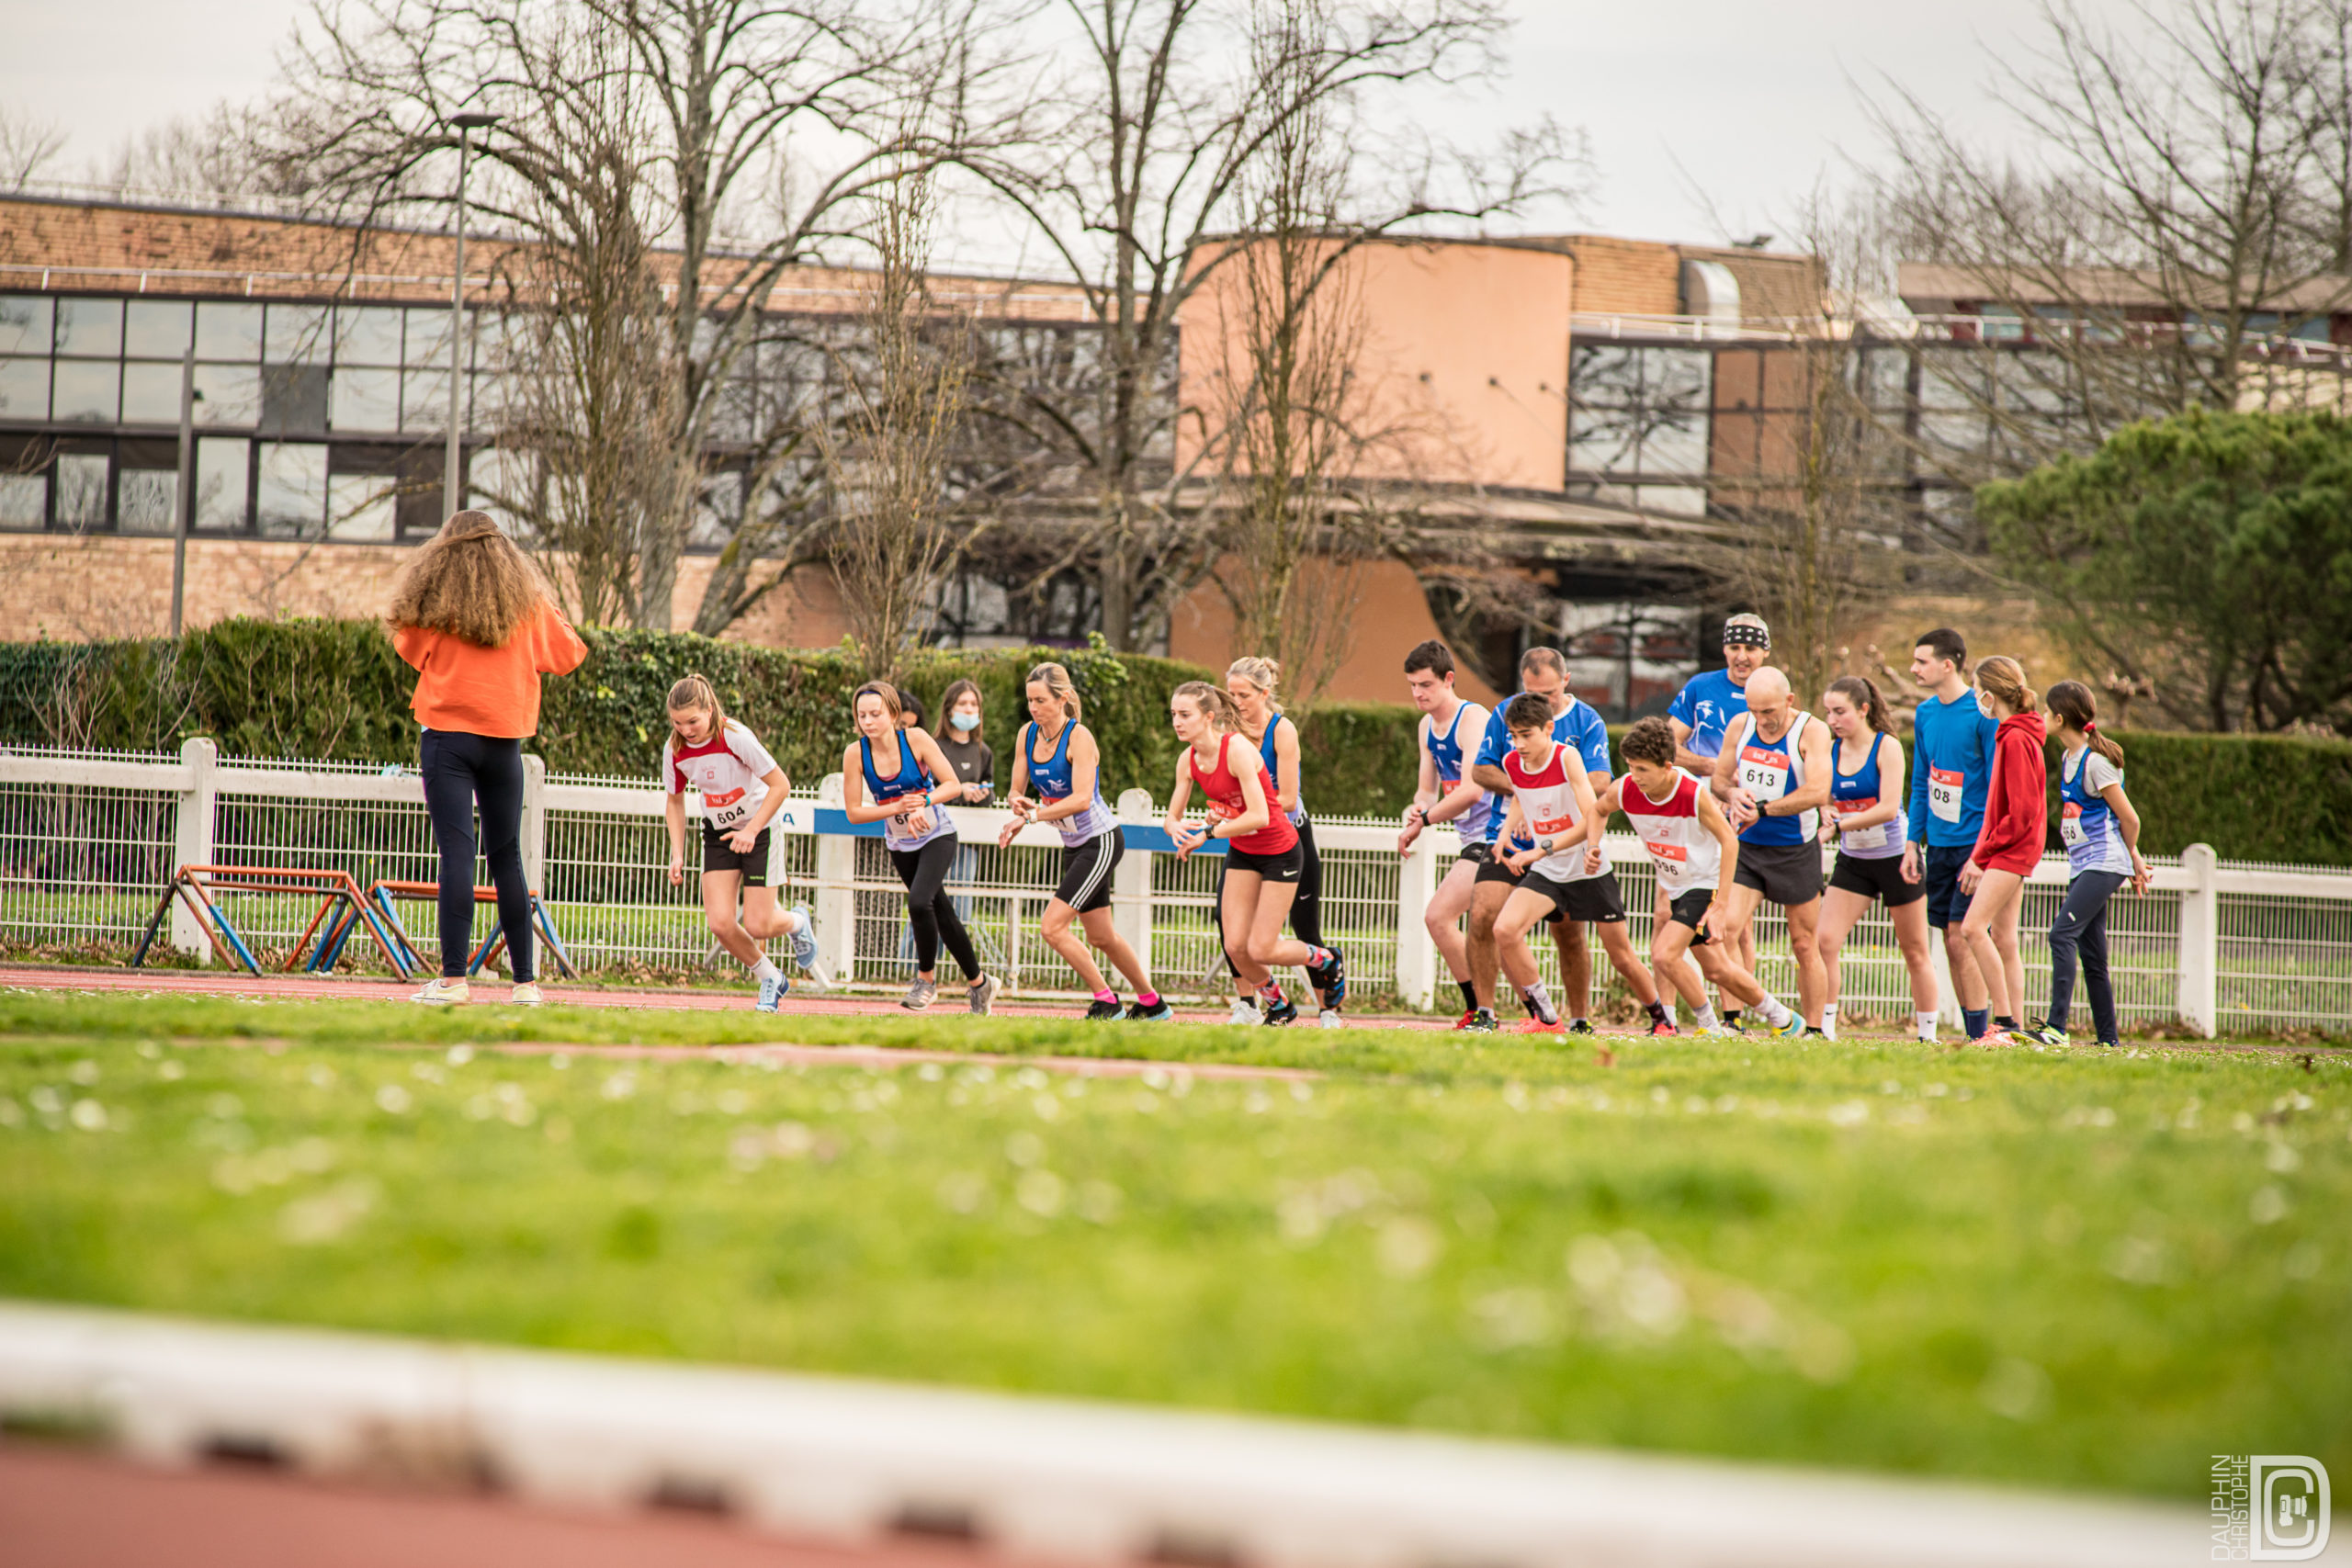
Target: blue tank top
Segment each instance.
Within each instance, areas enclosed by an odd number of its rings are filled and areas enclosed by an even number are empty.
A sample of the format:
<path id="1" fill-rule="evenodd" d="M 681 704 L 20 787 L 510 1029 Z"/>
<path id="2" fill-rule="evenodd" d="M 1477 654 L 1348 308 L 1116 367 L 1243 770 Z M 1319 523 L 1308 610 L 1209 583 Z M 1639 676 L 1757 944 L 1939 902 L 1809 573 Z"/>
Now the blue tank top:
<path id="1" fill-rule="evenodd" d="M 907 795 L 929 791 L 935 784 L 915 756 L 903 730 L 899 737 L 899 772 L 887 781 L 876 771 L 870 740 L 862 734 L 859 738 L 863 774 L 870 798 L 876 804 L 886 804 Z M 920 835 L 907 832 L 908 813 L 900 813 L 884 820 L 884 842 L 892 850 L 912 850 L 943 836 L 953 836 L 956 829 L 944 812 L 923 802 L 919 805 L 931 809 L 933 819 L 932 829 Z"/>
<path id="2" fill-rule="evenodd" d="M 1841 817 L 1861 813 L 1882 803 L 1883 788 L 1879 760 L 1881 743 L 1894 743 L 1894 737 L 1873 732 L 1864 763 L 1849 776 L 1842 773 L 1842 740 L 1833 737 L 1831 805 Z M 1907 818 L 1900 808 L 1893 820 L 1839 834 L 1839 852 L 1861 859 L 1890 858 L 1903 853 L 1907 842 Z"/>
<path id="3" fill-rule="evenodd" d="M 1280 778 L 1275 742 L 1278 728 L 1287 721 L 1285 716 L 1275 714 L 1270 720 L 1260 743 L 1261 754 L 1269 777 L 1278 793 Z M 1303 786 L 1288 818 L 1294 827 L 1304 824 L 1307 817 L 1304 803 Z"/>
<path id="4" fill-rule="evenodd" d="M 1449 793 L 1462 783 L 1466 773 L 1466 755 L 1460 735 L 1467 715 L 1476 710 L 1479 718 L 1473 730 L 1483 735 L 1487 713 L 1481 705 L 1465 700 L 1458 705 L 1453 722 L 1442 734 L 1432 721 L 1425 745 L 1433 761 L 1442 790 Z M 1477 801 L 1453 823 L 1465 845 L 1487 838 L 1490 820 L 1496 814 L 1495 795 L 1482 791 Z"/>
<path id="5" fill-rule="evenodd" d="M 1776 741 L 1759 739 L 1752 716 L 1734 725 L 1741 733 L 1736 776 L 1736 784 L 1748 790 L 1759 807 L 1804 788 L 1802 751 L 1798 740 L 1812 716 L 1800 712 L 1785 733 Z M 1813 840 L 1818 833 L 1818 812 L 1810 810 L 1792 816 L 1758 816 L 1754 823 L 1737 835 L 1742 842 L 1762 846 L 1794 846 Z"/>
<path id="6" fill-rule="evenodd" d="M 2132 872 L 2129 848 L 2123 841 L 2120 823 L 2102 795 L 2087 788 L 2090 761 L 2094 755 L 2086 745 L 2077 753 L 2061 759 L 2060 789 L 2062 803 L 2062 838 L 2067 852 L 2070 874 L 2104 870 L 2127 875 Z"/>
<path id="7" fill-rule="evenodd" d="M 1040 762 L 1033 754 L 1039 727 L 1033 722 L 1023 728 L 1023 754 L 1033 792 L 1041 800 L 1058 803 L 1073 794 L 1072 770 L 1069 756 L 1073 736 L 1079 727 L 1075 722 L 1065 723 L 1049 759 Z M 1099 765 L 1091 802 L 1081 811 L 1049 824 L 1058 830 L 1066 847 L 1073 847 L 1088 842 L 1113 828 L 1116 821 L 1101 794 Z"/>

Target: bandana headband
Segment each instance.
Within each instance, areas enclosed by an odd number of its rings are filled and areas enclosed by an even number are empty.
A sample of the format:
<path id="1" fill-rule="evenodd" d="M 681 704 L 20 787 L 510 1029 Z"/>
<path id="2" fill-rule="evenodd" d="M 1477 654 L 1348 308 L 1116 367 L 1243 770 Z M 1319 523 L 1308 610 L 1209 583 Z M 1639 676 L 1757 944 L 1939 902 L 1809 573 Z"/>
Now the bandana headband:
<path id="1" fill-rule="evenodd" d="M 1723 635 L 1724 646 L 1747 646 L 1770 649 L 1770 644 L 1769 630 L 1763 626 L 1747 624 L 1737 624 L 1725 626 Z"/>

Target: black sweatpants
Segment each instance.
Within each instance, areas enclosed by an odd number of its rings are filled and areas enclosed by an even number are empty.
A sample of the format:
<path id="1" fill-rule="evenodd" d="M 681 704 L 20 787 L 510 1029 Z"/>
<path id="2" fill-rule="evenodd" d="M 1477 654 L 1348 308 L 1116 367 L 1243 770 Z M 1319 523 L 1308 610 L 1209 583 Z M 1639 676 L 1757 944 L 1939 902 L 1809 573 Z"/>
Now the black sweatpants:
<path id="1" fill-rule="evenodd" d="M 422 737 L 419 766 L 439 858 L 438 915 L 443 976 L 457 979 L 467 973 L 474 910 L 475 807 L 480 803 L 481 848 L 496 891 L 499 918 L 517 984 L 534 979 L 534 941 L 529 897 L 520 850 L 524 777 L 520 739 L 428 729 Z"/>
<path id="2" fill-rule="evenodd" d="M 2045 1017 L 2051 1026 L 2064 1032 L 2069 1016 L 2078 956 L 2098 1040 L 2109 1043 L 2120 1040 L 2119 1022 L 2109 973 L 2106 922 L 2108 906 L 2118 890 L 2131 880 L 2127 874 L 2113 872 L 2089 871 L 2075 874 L 2048 936 L 2053 962 L 2051 992 Z"/>
<path id="3" fill-rule="evenodd" d="M 1302 869 L 1289 914 L 1289 926 L 1295 937 L 1311 946 L 1324 946 L 1319 921 L 1320 863 L 1311 818 L 1295 825 L 1303 857 Z M 1216 908 L 1221 911 L 1227 863 L 1221 857 L 1216 886 Z M 1238 975 L 1228 953 L 1226 959 L 1229 973 Z"/>
<path id="4" fill-rule="evenodd" d="M 967 982 L 978 978 L 981 970 L 968 935 L 944 887 L 960 842 L 955 834 L 943 834 L 913 851 L 889 850 L 890 858 L 906 888 L 910 924 L 914 939 L 918 972 L 933 971 L 943 942 L 962 970 Z"/>

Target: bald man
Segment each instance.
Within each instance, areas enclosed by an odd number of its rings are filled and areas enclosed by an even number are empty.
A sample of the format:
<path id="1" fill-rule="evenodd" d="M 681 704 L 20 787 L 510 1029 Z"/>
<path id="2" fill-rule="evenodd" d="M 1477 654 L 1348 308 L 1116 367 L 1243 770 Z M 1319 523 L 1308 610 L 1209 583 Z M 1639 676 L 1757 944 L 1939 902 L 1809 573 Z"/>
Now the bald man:
<path id="1" fill-rule="evenodd" d="M 1785 673 L 1767 665 L 1749 677 L 1744 688 L 1747 712 L 1730 722 L 1715 765 L 1713 789 L 1739 834 L 1740 849 L 1734 884 L 1725 891 L 1727 947 L 1748 938 L 1757 909 L 1767 899 L 1782 907 L 1797 970 L 1799 1005 L 1792 1022 L 1774 1034 L 1803 1035 L 1819 1032 L 1827 976 L 1815 942 L 1824 878 L 1818 813 L 1829 797 L 1832 781 L 1828 730 L 1796 704 Z"/>

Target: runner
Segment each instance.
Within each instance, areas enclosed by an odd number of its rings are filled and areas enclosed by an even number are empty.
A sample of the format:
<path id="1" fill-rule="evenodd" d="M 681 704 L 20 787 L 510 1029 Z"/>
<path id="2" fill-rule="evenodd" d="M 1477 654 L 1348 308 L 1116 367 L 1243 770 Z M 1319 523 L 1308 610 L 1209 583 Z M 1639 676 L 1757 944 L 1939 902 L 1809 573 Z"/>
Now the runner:
<path id="1" fill-rule="evenodd" d="M 1531 1016 L 1521 1032 L 1564 1033 L 1567 1030 L 1550 1000 L 1524 937 L 1533 924 L 1547 918 L 1598 924 L 1611 963 L 1649 1014 L 1652 1036 L 1675 1035 L 1650 976 L 1636 959 L 1627 929 L 1621 890 L 1600 843 L 1604 819 L 1598 811 L 1589 772 L 1577 749 L 1555 739 L 1552 705 L 1544 696 L 1523 693 L 1506 705 L 1505 716 L 1512 746 L 1501 763 L 1513 795 L 1506 814 L 1511 842 L 1528 844 L 1508 857 L 1519 877 L 1494 925 L 1500 965 L 1523 998 Z"/>
<path id="2" fill-rule="evenodd" d="M 1223 945 L 1246 990 L 1235 1001 L 1228 1023 L 1257 1024 L 1264 1021 L 1251 997 L 1269 982 L 1274 965 L 1303 965 L 1318 990 L 1344 995 L 1344 966 L 1339 953 L 1281 936 L 1303 866 L 1297 831 L 1273 807 L 1274 789 L 1261 755 L 1235 730 L 1236 716 L 1227 693 L 1197 680 L 1179 686 L 1170 695 L 1171 728 L 1185 749 L 1179 758 L 1164 826 L 1181 861 L 1213 838 L 1227 840 L 1227 858 L 1219 892 L 1219 925 Z M 1183 822 L 1183 812 L 1195 785 L 1204 796 L 1208 820 L 1198 828 Z"/>
<path id="3" fill-rule="evenodd" d="M 1293 934 L 1311 948 L 1323 945 L 1319 922 L 1321 866 L 1311 821 L 1301 797 L 1301 759 L 1298 727 L 1283 714 L 1276 692 L 1280 666 L 1272 660 L 1245 656 L 1229 665 L 1226 689 L 1236 711 L 1238 731 L 1259 746 L 1261 759 L 1275 787 L 1275 805 L 1298 833 L 1303 859 L 1301 876 L 1288 919 Z M 1297 1018 L 1297 1008 L 1283 996 L 1278 981 L 1271 980 L 1257 998 L 1268 1024 L 1288 1024 Z M 1318 1026 L 1329 1028 L 1342 1027 L 1343 994 L 1319 994 Z"/>
<path id="4" fill-rule="evenodd" d="M 1047 661 L 1034 668 L 1024 680 L 1031 717 L 1015 755 L 1009 806 L 1016 817 L 1000 832 L 999 848 L 1007 847 L 1024 824 L 1046 822 L 1057 829 L 1064 845 L 1061 879 L 1042 917 L 1040 932 L 1093 994 L 1087 1020 L 1170 1020 L 1173 1009 L 1159 995 L 1134 949 L 1115 929 L 1112 908 L 1113 875 L 1125 851 L 1120 826 L 1099 789 L 1099 750 L 1092 735 L 1079 721 L 1082 704 L 1064 666 Z M 1087 949 L 1089 942 L 1104 953 L 1136 989 L 1136 1000 L 1125 1010 Z M 1071 932 L 1073 918 L 1083 925 L 1084 940 Z"/>
<path id="5" fill-rule="evenodd" d="M 1980 832 L 1969 861 L 1959 873 L 1958 889 L 1971 897 L 1962 930 L 1982 974 L 2008 974 L 2007 995 L 2013 1003 L 2023 995 L 2021 964 L 2016 969 L 2016 935 L 2025 878 L 2038 865 L 2047 840 L 2046 728 L 2021 666 L 2013 659 L 1995 655 L 1981 661 L 1976 673 L 1979 709 L 1996 723 L 1996 741 Z M 2017 1022 L 1996 1016 L 1991 1030 L 1973 1043 L 1990 1045 L 2011 1044 Z M 2009 934 L 2005 951 L 1998 937 L 2003 929 Z"/>
<path id="6" fill-rule="evenodd" d="M 1917 1038 L 1928 1043 L 1936 1040 L 1938 988 L 1930 957 L 1924 886 L 1906 863 L 1907 824 L 1904 812 L 1905 758 L 1881 693 L 1868 678 L 1848 676 L 1832 682 L 1825 694 L 1826 722 L 1831 732 L 1831 812 L 1825 817 L 1824 835 L 1836 837 L 1839 850 L 1823 905 L 1819 943 L 1826 984 L 1823 1032 L 1833 1039 L 1841 993 L 1840 948 L 1875 899 L 1884 901 L 1907 969 Z"/>
<path id="7" fill-rule="evenodd" d="M 707 922 L 716 941 L 752 971 L 759 987 L 755 1010 L 773 1013 L 792 984 L 763 950 L 775 936 L 788 936 L 794 963 L 809 976 L 809 990 L 825 991 L 811 914 L 804 903 L 782 911 L 768 880 L 772 818 L 786 799 L 790 781 L 748 728 L 725 716 L 714 686 L 704 677 L 692 672 L 673 684 L 665 700 L 670 731 L 663 742 L 662 764 L 665 814 L 671 853 L 667 877 L 673 887 L 684 883 L 685 836 L 684 790 L 691 782 L 698 790 L 702 810 L 700 888 Z"/>
<path id="8" fill-rule="evenodd" d="M 1571 745 L 1584 760 L 1594 796 L 1607 788 L 1611 776 L 1607 728 L 1595 709 L 1570 694 L 1566 660 L 1555 649 L 1530 649 L 1519 660 L 1522 694 L 1542 696 L 1555 714 L 1552 738 Z M 1467 949 L 1476 989 L 1482 1004 L 1492 1009 L 1498 968 L 1494 923 L 1521 875 L 1505 858 L 1510 852 L 1526 849 L 1532 840 L 1521 839 L 1506 848 L 1497 848 L 1506 813 L 1497 808 L 1487 822 L 1488 858 L 1476 872 Z M 1583 921 L 1562 919 L 1551 916 L 1571 1033 L 1589 1034 L 1590 956 Z M 1505 799 L 1512 791 L 1502 764 L 1512 745 L 1504 716 L 1508 702 L 1490 716 L 1472 772 L 1473 782 Z"/>
<path id="9" fill-rule="evenodd" d="M 1652 860 L 1657 884 L 1650 958 L 1662 1004 L 1671 989 L 1690 1004 L 1696 1027 L 1707 1035 L 1732 1036 L 1740 1032 L 1719 1021 L 1706 1000 L 1705 983 L 1758 1010 L 1778 1032 L 1792 1028 L 1793 1014 L 1756 982 L 1714 934 L 1726 919 L 1724 902 L 1715 897 L 1726 866 L 1736 873 L 1739 843 L 1707 784 L 1675 764 L 1680 745 L 1668 719 L 1654 716 L 1634 723 L 1621 746 L 1627 770 L 1596 803 L 1604 823 L 1611 810 L 1623 810 Z M 1704 981 L 1685 956 L 1695 950 Z"/>
<path id="10" fill-rule="evenodd" d="M 1496 810 L 1492 795 L 1466 778 L 1465 740 L 1475 745 L 1490 718 L 1487 708 L 1455 694 L 1453 656 L 1443 642 L 1430 638 L 1408 653 L 1404 668 L 1412 700 L 1423 716 L 1418 726 L 1419 776 L 1413 804 L 1405 810 L 1397 853 L 1405 856 L 1424 829 L 1453 821 L 1461 839 L 1461 849 L 1432 893 L 1424 913 L 1424 923 L 1461 993 L 1465 1009 L 1454 1027 L 1458 1031 L 1492 1032 L 1496 1027 L 1490 990 L 1483 1002 L 1473 981 L 1469 953 L 1460 922 L 1471 907 L 1476 872 L 1488 859 L 1487 825 Z"/>
<path id="11" fill-rule="evenodd" d="M 2085 683 L 2070 680 L 2058 682 L 2044 696 L 2064 750 L 2061 762 L 2062 830 L 2071 869 L 2068 891 L 2049 934 L 2053 967 L 2047 1017 L 2024 1032 L 2028 1039 L 2053 1046 L 2071 1043 L 2066 1030 L 2078 953 L 2099 1044 L 2120 1045 L 2120 1031 L 2108 963 L 2105 912 L 2114 894 L 2128 883 L 2136 894 L 2147 891 L 2151 870 L 2138 850 L 2141 821 L 2123 791 L 2122 748 L 2098 729 L 2094 694 Z"/>
<path id="12" fill-rule="evenodd" d="M 981 971 L 967 933 L 943 886 L 959 842 L 955 824 L 939 807 L 962 796 L 965 789 L 928 733 L 918 725 L 903 725 L 904 699 L 888 682 L 868 682 L 853 694 L 853 714 L 860 738 L 842 753 L 843 812 L 852 823 L 882 822 L 885 846 L 907 892 L 909 920 L 915 936 L 917 975 L 900 1006 L 911 1010 L 925 1010 L 937 999 L 936 957 L 943 942 L 967 978 L 968 1011 L 977 1016 L 989 1014 L 999 982 Z"/>
<path id="13" fill-rule="evenodd" d="M 1801 1033 L 1817 1031 L 1826 982 L 1816 942 L 1823 878 L 1817 818 L 1830 793 L 1827 736 L 1796 703 L 1784 673 L 1768 665 L 1750 677 L 1745 687 L 1749 712 L 1731 724 L 1712 781 L 1739 834 L 1742 850 L 1727 897 L 1726 943 L 1752 927 L 1754 915 L 1766 898 L 1782 907 L 1797 972 Z"/>
<path id="14" fill-rule="evenodd" d="M 1766 662 L 1770 647 L 1770 628 L 1763 617 L 1749 612 L 1731 615 L 1724 624 L 1722 639 L 1724 668 L 1701 671 L 1685 683 L 1670 705 L 1668 716 L 1677 740 L 1676 764 L 1702 778 L 1712 778 L 1727 726 L 1746 713 L 1745 682 Z M 1752 925 L 1743 935 L 1735 957 L 1740 967 L 1752 975 L 1757 970 Z M 1724 1020 L 1736 1032 L 1739 1026 L 1740 1009 L 1725 1005 Z"/>
<path id="15" fill-rule="evenodd" d="M 1980 710 L 1963 672 L 1967 648 L 1959 632 L 1940 627 L 1921 636 L 1915 648 L 1909 673 L 1927 692 L 1915 710 L 1905 877 L 1917 876 L 1925 886 L 1928 923 L 1943 933 L 1949 968 L 1970 1040 L 1983 1037 L 1997 1018 L 2005 1029 L 2017 1027 L 2007 990 L 2011 972 L 2005 963 L 1982 973 L 1962 931 L 1970 899 L 1958 882 L 1980 832 L 1997 726 Z M 2015 928 L 2008 926 L 2009 950 L 2016 952 Z M 2021 989 L 2021 957 L 2015 972 Z"/>

